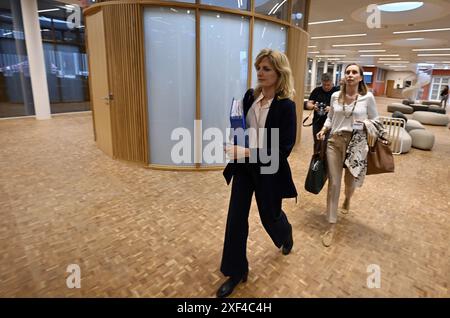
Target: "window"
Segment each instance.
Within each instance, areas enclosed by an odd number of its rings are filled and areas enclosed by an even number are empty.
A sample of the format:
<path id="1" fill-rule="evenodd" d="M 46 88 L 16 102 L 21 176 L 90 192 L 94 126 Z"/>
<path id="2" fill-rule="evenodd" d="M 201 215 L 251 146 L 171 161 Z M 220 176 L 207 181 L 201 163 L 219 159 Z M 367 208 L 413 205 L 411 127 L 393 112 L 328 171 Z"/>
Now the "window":
<path id="1" fill-rule="evenodd" d="M 372 83 L 373 72 L 363 72 L 364 80 L 366 84 L 368 84 Z"/>
<path id="2" fill-rule="evenodd" d="M 229 0 L 202 0 L 200 4 L 203 4 L 222 7 L 234 9 L 248 10 L 249 9 L 250 1 L 246 0 L 237 0 L 233 1 Z M 196 1 L 191 1 L 194 2 Z"/>
<path id="3" fill-rule="evenodd" d="M 268 15 L 268 16 L 277 18 L 283 20 L 287 20 L 288 10 L 288 1 L 286 0 L 255 0 L 255 12 L 259 14 Z"/>
<path id="4" fill-rule="evenodd" d="M 39 14 L 39 19 L 43 45 L 51 112 L 52 114 L 65 112 L 84 111 L 90 110 L 89 99 L 87 58 L 85 48 L 83 19 L 80 21 L 82 25 L 73 27 L 67 23 L 68 17 L 72 12 L 66 9 L 65 4 L 61 2 L 52 0 L 38 0 L 38 9 L 42 10 Z"/>
<path id="5" fill-rule="evenodd" d="M 385 79 L 386 71 L 384 69 L 378 68 L 377 73 L 376 81 L 385 81 Z"/>
<path id="6" fill-rule="evenodd" d="M 8 0 L 2 2 L 0 10 L 0 117 L 30 116 L 35 114 L 34 109 L 26 46 L 24 38 L 22 19 L 18 18 L 21 16 L 21 5 L 20 1 Z"/>
<path id="7" fill-rule="evenodd" d="M 433 77 L 430 92 L 429 99 L 432 100 L 440 100 L 440 94 L 445 85 L 450 85 L 450 77 Z"/>

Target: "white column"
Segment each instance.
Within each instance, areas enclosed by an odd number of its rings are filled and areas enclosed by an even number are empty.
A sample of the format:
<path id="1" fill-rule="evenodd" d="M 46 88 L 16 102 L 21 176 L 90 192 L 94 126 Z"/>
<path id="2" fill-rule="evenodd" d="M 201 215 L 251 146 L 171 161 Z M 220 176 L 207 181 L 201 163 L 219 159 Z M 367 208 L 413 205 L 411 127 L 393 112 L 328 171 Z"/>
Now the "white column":
<path id="1" fill-rule="evenodd" d="M 333 66 L 333 82 L 335 86 L 339 84 L 337 83 L 336 82 L 336 78 L 337 68 L 337 64 L 336 62 Z"/>
<path id="2" fill-rule="evenodd" d="M 312 59 L 311 76 L 311 91 L 315 88 L 316 84 L 317 68 L 317 59 L 315 58 Z"/>
<path id="3" fill-rule="evenodd" d="M 324 64 L 323 73 L 327 73 L 328 67 L 328 61 L 326 60 L 325 59 Z"/>
<path id="4" fill-rule="evenodd" d="M 24 30 L 26 43 L 31 82 L 34 100 L 36 119 L 50 119 L 51 115 L 45 64 L 42 41 L 38 14 L 37 1 L 35 0 L 21 0 Z"/>

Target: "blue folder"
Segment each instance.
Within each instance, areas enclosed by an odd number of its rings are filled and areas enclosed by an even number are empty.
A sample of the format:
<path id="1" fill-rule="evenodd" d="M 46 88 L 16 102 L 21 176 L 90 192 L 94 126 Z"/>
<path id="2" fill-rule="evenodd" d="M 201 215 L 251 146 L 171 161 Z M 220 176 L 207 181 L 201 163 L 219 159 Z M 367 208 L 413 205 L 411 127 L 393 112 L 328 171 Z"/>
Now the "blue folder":
<path id="1" fill-rule="evenodd" d="M 230 110 L 230 116 L 231 136 L 234 145 L 237 145 L 248 148 L 249 146 L 249 138 L 246 133 L 246 122 L 243 107 L 240 101 L 233 98 Z"/>

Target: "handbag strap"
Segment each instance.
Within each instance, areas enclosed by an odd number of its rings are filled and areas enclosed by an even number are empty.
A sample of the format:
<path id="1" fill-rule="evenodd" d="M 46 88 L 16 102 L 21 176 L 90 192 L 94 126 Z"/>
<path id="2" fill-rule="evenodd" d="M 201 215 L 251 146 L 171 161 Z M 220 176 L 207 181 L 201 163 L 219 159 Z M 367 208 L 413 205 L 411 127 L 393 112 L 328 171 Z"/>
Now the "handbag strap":
<path id="1" fill-rule="evenodd" d="M 309 124 L 304 125 L 306 124 L 305 123 L 309 118 L 312 114 L 314 110 L 315 109 L 312 109 L 308 116 L 303 120 L 302 125 L 304 127 L 308 127 L 312 125 L 313 125 L 313 121 Z"/>
<path id="2" fill-rule="evenodd" d="M 314 153 L 319 155 L 320 160 L 324 161 L 326 157 L 326 153 L 327 139 L 329 138 L 325 138 L 325 140 L 318 140 L 316 144 L 315 143 Z"/>

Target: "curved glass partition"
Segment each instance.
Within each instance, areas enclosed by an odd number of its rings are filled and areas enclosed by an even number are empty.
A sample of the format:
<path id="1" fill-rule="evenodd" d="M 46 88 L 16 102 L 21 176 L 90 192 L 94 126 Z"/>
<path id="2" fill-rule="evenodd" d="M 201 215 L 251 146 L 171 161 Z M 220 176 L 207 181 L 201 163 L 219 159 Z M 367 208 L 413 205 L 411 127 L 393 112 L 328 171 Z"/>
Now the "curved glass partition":
<path id="1" fill-rule="evenodd" d="M 177 142 L 184 138 L 192 144 L 196 109 L 195 42 L 195 10 L 180 10 L 174 11 L 169 8 L 148 8 L 144 9 L 144 22 L 148 110 L 149 156 L 151 164 L 172 165 L 192 165 L 193 159 L 193 152 L 187 153 L 179 153 L 174 163 L 170 154 Z M 176 129 L 182 127 L 190 131 L 190 136 L 182 129 Z"/>
<path id="2" fill-rule="evenodd" d="M 286 27 L 277 24 L 256 19 L 254 25 L 253 45 L 252 62 L 254 62 L 258 54 L 262 49 L 266 48 L 275 49 L 286 53 Z M 252 63 L 252 86 L 254 88 L 257 83 L 257 78 L 256 71 Z"/>
<path id="3" fill-rule="evenodd" d="M 203 163 L 208 164 L 221 164 L 215 158 L 223 157 L 222 141 L 215 140 L 220 149 L 211 149 L 212 145 L 208 136 L 216 130 L 216 136 L 224 135 L 229 122 L 229 114 L 231 102 L 233 97 L 237 99 L 241 98 L 245 92 L 247 87 L 249 35 L 249 19 L 241 16 L 208 12 L 202 12 L 200 23 L 201 45 L 200 49 L 201 89 L 201 109 L 202 129 L 205 137 L 202 143 Z"/>
<path id="4" fill-rule="evenodd" d="M 275 1 L 269 0 L 183 0 L 131 1 L 122 4 L 103 2 L 94 7 L 102 9 L 105 21 L 111 27 L 123 10 L 130 8 L 131 19 L 115 31 L 125 30 L 116 41 L 110 37 L 109 42 L 119 46 L 131 37 L 128 57 L 137 64 L 128 61 L 118 65 L 118 61 L 122 61 L 123 55 L 110 53 L 114 71 L 127 76 L 127 82 L 111 89 L 116 95 L 112 103 L 114 115 L 113 136 L 119 136 L 114 154 L 118 158 L 136 158 L 154 168 L 170 169 L 203 168 L 223 166 L 226 162 L 223 152 L 223 142 L 226 142 L 232 100 L 242 98 L 248 88 L 257 86 L 257 76 L 253 63 L 259 52 L 265 48 L 280 50 L 294 58 L 299 86 L 303 87 L 304 75 L 299 76 L 301 60 L 307 53 L 307 34 L 294 25 L 305 21 L 306 17 L 298 12 L 307 7 L 308 0 Z M 142 16 L 143 45 L 139 43 L 141 38 L 136 22 Z M 134 153 L 130 148 L 138 146 L 141 141 L 145 148 L 141 153 Z M 288 49 L 287 42 L 288 28 L 293 32 L 289 35 L 293 40 L 293 46 Z M 87 15 L 96 15 L 100 10 L 93 8 L 87 10 Z M 125 116 L 128 112 L 133 113 L 132 122 Z M 138 138 L 143 130 L 144 140 Z M 107 6 L 112 6 L 108 11 L 102 8 Z M 137 28 L 135 35 L 129 33 Z M 144 68 L 145 74 L 139 73 Z M 137 86 L 142 88 L 133 90 Z"/>

